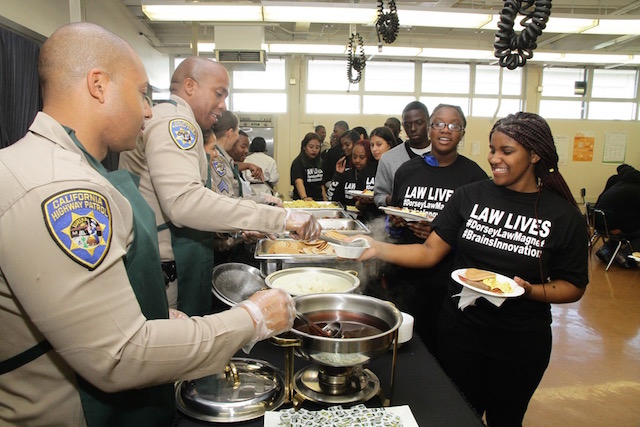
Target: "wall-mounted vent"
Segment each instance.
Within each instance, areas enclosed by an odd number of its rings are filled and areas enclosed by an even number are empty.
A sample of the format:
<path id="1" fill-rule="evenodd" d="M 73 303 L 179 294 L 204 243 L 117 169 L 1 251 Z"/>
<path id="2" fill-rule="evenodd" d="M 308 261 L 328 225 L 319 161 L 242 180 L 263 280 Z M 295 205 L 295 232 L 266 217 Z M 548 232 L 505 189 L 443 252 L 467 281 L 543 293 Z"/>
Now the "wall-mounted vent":
<path id="1" fill-rule="evenodd" d="M 263 46 L 264 42 L 264 28 L 260 26 L 215 25 L 216 60 L 224 65 L 231 70 L 265 70 L 267 56 Z"/>
<path id="2" fill-rule="evenodd" d="M 224 50 L 216 50 L 216 60 L 229 68 L 233 70 L 256 70 L 263 71 L 265 70 L 267 57 L 266 52 L 262 50 L 254 51 Z"/>

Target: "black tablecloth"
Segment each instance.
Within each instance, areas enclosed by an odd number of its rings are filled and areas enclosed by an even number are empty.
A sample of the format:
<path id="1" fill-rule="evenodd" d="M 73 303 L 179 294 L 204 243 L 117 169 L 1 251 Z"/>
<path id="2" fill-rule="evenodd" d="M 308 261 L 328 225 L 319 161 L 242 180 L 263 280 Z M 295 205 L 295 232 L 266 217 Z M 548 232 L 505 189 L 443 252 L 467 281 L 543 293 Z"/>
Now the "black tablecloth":
<path id="1" fill-rule="evenodd" d="M 482 426 L 483 424 L 454 386 L 418 337 L 414 336 L 411 341 L 402 345 L 398 350 L 393 392 L 390 396 L 390 385 L 392 362 L 392 350 L 372 362 L 367 367 L 378 376 L 385 396 L 391 399 L 391 406 L 409 405 L 419 426 L 440 426 L 457 427 Z M 267 361 L 282 370 L 284 366 L 285 349 L 268 342 L 262 342 L 255 346 L 250 355 L 240 352 L 236 357 L 245 357 Z M 179 413 L 175 426 L 182 427 L 225 425 L 229 424 L 210 423 L 196 420 Z M 263 417 L 250 421 L 232 424 L 241 427 L 262 427 L 264 423 Z M 300 358 L 295 357 L 295 372 L 309 363 Z M 315 403 L 307 401 L 302 404 L 303 408 L 314 410 L 322 408 Z M 379 398 L 375 397 L 364 404 L 368 406 L 382 406 Z M 291 407 L 289 403 L 279 409 Z"/>

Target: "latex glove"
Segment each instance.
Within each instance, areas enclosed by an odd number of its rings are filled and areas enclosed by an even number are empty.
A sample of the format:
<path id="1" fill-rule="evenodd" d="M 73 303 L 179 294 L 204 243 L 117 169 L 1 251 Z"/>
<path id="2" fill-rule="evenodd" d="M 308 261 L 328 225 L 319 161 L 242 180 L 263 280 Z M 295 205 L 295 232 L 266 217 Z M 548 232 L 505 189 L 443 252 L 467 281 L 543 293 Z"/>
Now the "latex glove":
<path id="1" fill-rule="evenodd" d="M 176 309 L 169 308 L 169 319 L 189 319 L 189 316 L 183 312 Z"/>
<path id="2" fill-rule="evenodd" d="M 241 234 L 242 239 L 245 243 L 250 244 L 257 242 L 260 239 L 267 237 L 268 235 L 264 233 L 255 231 L 243 231 Z"/>
<path id="3" fill-rule="evenodd" d="M 265 204 L 273 206 L 281 207 L 283 206 L 282 201 L 281 199 L 267 193 L 260 193 L 258 196 L 258 203 Z"/>
<path id="4" fill-rule="evenodd" d="M 307 212 L 298 211 L 290 209 L 286 211 L 285 224 L 285 229 L 290 232 L 293 237 L 303 240 L 314 240 L 318 238 L 322 229 L 322 228 L 314 216 Z"/>
<path id="5" fill-rule="evenodd" d="M 257 342 L 281 333 L 291 329 L 295 318 L 295 303 L 290 294 L 281 289 L 270 289 L 256 292 L 246 300 L 235 305 L 234 308 L 243 308 L 249 313 L 254 323 L 255 327 L 254 335 L 242 349 L 247 355 Z"/>

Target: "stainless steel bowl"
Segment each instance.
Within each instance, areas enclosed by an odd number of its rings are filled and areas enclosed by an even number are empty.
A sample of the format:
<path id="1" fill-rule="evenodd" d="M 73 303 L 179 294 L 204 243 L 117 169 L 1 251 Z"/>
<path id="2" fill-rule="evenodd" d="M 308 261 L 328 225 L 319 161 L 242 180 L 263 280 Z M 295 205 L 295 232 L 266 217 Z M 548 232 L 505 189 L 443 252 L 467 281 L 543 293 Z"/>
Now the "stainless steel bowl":
<path id="1" fill-rule="evenodd" d="M 345 293 L 354 292 L 357 287 L 361 284 L 355 271 L 344 271 L 336 269 L 323 267 L 297 267 L 277 271 L 268 275 L 265 279 L 265 283 L 267 287 L 284 289 L 294 296 L 323 293 Z"/>
<path id="2" fill-rule="evenodd" d="M 348 331 L 350 325 L 364 325 L 363 336 L 350 336 L 346 331 L 343 338 L 333 338 L 316 336 L 305 331 L 305 327 L 302 322 L 296 321 L 291 332 L 302 343 L 295 349 L 299 356 L 323 365 L 337 367 L 346 367 L 365 364 L 387 351 L 392 344 L 398 329 L 402 322 L 401 312 L 391 303 L 368 296 L 352 294 L 316 294 L 294 297 L 297 310 L 304 314 L 313 321 L 320 324 L 335 321 L 343 323 L 343 330 Z"/>
<path id="3" fill-rule="evenodd" d="M 245 300 L 258 291 L 266 288 L 263 275 L 259 270 L 249 265 L 238 263 L 226 263 L 215 267 L 212 274 L 212 293 L 225 304 L 232 306 L 241 301 Z"/>

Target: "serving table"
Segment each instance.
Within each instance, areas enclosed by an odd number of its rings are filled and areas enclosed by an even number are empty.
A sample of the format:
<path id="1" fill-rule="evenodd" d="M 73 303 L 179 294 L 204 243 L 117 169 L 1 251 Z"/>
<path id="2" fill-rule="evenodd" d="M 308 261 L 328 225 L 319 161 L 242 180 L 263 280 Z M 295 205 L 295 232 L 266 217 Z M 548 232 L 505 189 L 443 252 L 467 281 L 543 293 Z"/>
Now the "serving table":
<path id="1" fill-rule="evenodd" d="M 391 399 L 391 406 L 408 405 L 419 426 L 471 427 L 484 425 L 440 367 L 434 358 L 428 351 L 418 336 L 414 335 L 412 339 L 398 349 L 392 394 L 386 397 Z M 264 360 L 284 371 L 285 350 L 268 341 L 264 341 L 257 344 L 248 356 L 240 351 L 236 356 Z M 228 426 L 253 427 L 264 427 L 264 417 L 244 422 L 231 424 L 211 423 L 200 421 L 178 413 L 174 426 L 179 427 Z M 379 377 L 383 390 L 389 390 L 391 377 L 391 367 L 392 350 L 372 361 L 367 367 Z M 326 407 L 310 401 L 304 401 L 302 407 L 309 410 L 318 410 Z M 382 403 L 377 396 L 364 404 L 370 407 L 381 407 Z M 295 357 L 295 369 L 298 370 L 308 364 L 305 360 Z M 279 409 L 290 408 L 292 404 L 285 404 Z"/>

